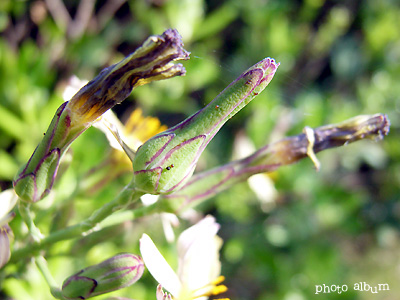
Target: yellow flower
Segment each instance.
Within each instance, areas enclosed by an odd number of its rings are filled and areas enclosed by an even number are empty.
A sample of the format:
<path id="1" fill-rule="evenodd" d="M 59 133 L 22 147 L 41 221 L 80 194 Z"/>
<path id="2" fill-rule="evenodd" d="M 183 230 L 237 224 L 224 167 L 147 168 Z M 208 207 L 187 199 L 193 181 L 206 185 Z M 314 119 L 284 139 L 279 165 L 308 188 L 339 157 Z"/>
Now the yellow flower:
<path id="1" fill-rule="evenodd" d="M 133 154 L 146 141 L 153 136 L 166 130 L 167 126 L 161 124 L 158 118 L 154 117 L 144 117 L 141 109 L 137 107 L 130 115 L 124 125 L 111 110 L 102 116 L 100 120 L 92 125 L 101 130 L 106 136 L 110 145 L 113 149 L 110 156 L 112 164 L 121 166 L 125 171 L 132 171 L 132 166 L 130 154 Z"/>
<path id="2" fill-rule="evenodd" d="M 153 136 L 167 129 L 167 127 L 160 122 L 157 117 L 147 117 L 143 116 L 142 110 L 137 107 L 130 115 L 124 125 L 112 111 L 107 112 L 99 121 L 94 124 L 94 126 L 102 131 L 106 136 L 112 148 L 119 151 L 124 151 L 122 141 L 132 150 L 134 151 L 146 141 Z"/>
<path id="3" fill-rule="evenodd" d="M 100 117 L 97 120 L 92 126 L 100 130 L 105 134 L 108 141 L 113 150 L 111 154 L 111 159 L 114 164 L 125 164 L 129 171 L 132 171 L 132 166 L 128 156 L 126 155 L 125 150 L 121 144 L 128 146 L 131 150 L 135 151 L 146 141 L 155 135 L 164 131 L 167 129 L 167 125 L 162 125 L 159 119 L 155 117 L 144 116 L 141 108 L 137 108 L 132 111 L 124 125 L 119 119 L 112 110 L 109 110 Z M 82 80 L 75 76 L 72 76 L 64 91 L 63 96 L 64 100 L 67 101 L 75 94 L 88 82 L 86 80 Z"/>
<path id="4" fill-rule="evenodd" d="M 142 144 L 150 138 L 155 135 L 166 130 L 168 126 L 162 125 L 158 118 L 154 117 L 144 117 L 142 114 L 142 110 L 138 108 L 138 109 L 134 110 L 127 121 L 125 127 L 126 133 L 128 137 L 128 144 L 129 142 L 129 137 L 133 137 L 140 142 L 140 146 Z M 138 146 L 132 149 L 137 150 Z"/>

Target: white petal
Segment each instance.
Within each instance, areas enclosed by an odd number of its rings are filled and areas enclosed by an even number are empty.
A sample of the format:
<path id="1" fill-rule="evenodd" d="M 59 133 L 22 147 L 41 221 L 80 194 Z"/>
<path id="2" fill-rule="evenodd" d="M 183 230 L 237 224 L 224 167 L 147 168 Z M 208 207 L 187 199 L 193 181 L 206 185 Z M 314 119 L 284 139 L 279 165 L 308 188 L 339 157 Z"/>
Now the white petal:
<path id="1" fill-rule="evenodd" d="M 219 229 L 219 224 L 215 222 L 215 218 L 209 215 L 200 221 L 195 225 L 190 227 L 181 233 L 178 239 L 177 248 L 178 246 L 178 256 L 181 257 L 185 255 L 185 254 L 194 242 L 204 237 L 211 237 L 215 236 Z"/>
<path id="2" fill-rule="evenodd" d="M 178 275 L 183 286 L 188 290 L 196 290 L 206 285 L 216 279 L 220 273 L 219 250 L 222 244 L 222 240 L 216 236 L 219 226 L 213 217 L 208 216 L 197 224 L 184 231 L 178 239 L 178 248 L 179 262 Z"/>
<path id="3" fill-rule="evenodd" d="M 123 151 L 127 154 L 131 161 L 132 161 L 135 155 L 135 151 L 131 147 L 127 145 L 125 141 L 129 140 L 124 134 L 124 127 L 115 114 L 110 110 L 109 110 L 101 116 L 92 126 L 102 131 L 106 136 L 108 140 L 111 147 L 119 151 Z"/>
<path id="4" fill-rule="evenodd" d="M 276 205 L 275 201 L 277 197 L 278 193 L 275 187 L 273 182 L 269 176 L 264 173 L 260 174 L 256 174 L 248 178 L 248 183 L 250 187 L 256 195 L 259 200 L 261 204 L 261 207 L 264 212 L 268 212 L 272 210 Z"/>
<path id="5" fill-rule="evenodd" d="M 11 252 L 10 251 L 10 238 L 13 239 L 13 233 L 11 229 L 8 225 L 4 225 L 6 226 L 0 227 L 0 268 L 2 268 L 8 261 L 10 257 Z"/>
<path id="6" fill-rule="evenodd" d="M 187 289 L 193 291 L 205 286 L 216 279 L 220 275 L 221 269 L 221 264 L 219 260 L 219 252 L 222 241 L 219 237 L 215 236 L 211 239 L 203 239 L 195 243 L 189 250 L 184 257 L 180 259 L 179 269 L 179 277 L 181 280 L 183 286 Z"/>
<path id="7" fill-rule="evenodd" d="M 159 197 L 159 195 L 146 194 L 142 196 L 141 195 L 141 200 L 144 205 L 147 206 L 151 205 L 157 202 Z"/>
<path id="8" fill-rule="evenodd" d="M 246 135 L 244 131 L 239 131 L 239 133 L 235 136 L 233 148 L 233 152 L 232 159 L 237 160 L 245 157 L 251 154 L 255 151 L 256 151 L 256 148 L 250 138 Z"/>
<path id="9" fill-rule="evenodd" d="M 147 268 L 154 278 L 167 290 L 174 296 L 178 295 L 181 289 L 181 284 L 178 277 L 161 254 L 149 236 L 145 234 L 143 234 L 140 240 L 140 249 L 143 260 Z"/>
<path id="10" fill-rule="evenodd" d="M 95 123 L 94 122 L 92 126 L 102 131 L 105 135 L 111 147 L 120 151 L 124 151 L 120 143 L 120 135 L 123 130 L 123 125 L 117 117 L 112 111 L 113 110 L 109 110 L 101 116 Z"/>
<path id="11" fill-rule="evenodd" d="M 18 198 L 16 194 L 13 189 L 9 189 L 2 191 L 0 194 L 0 220 L 6 216 L 13 208 L 16 204 Z"/>
<path id="12" fill-rule="evenodd" d="M 175 236 L 174 231 L 172 227 L 176 227 L 179 225 L 179 221 L 178 217 L 174 214 L 170 213 L 162 213 L 160 214 L 166 240 L 170 243 L 174 242 L 175 240 Z"/>

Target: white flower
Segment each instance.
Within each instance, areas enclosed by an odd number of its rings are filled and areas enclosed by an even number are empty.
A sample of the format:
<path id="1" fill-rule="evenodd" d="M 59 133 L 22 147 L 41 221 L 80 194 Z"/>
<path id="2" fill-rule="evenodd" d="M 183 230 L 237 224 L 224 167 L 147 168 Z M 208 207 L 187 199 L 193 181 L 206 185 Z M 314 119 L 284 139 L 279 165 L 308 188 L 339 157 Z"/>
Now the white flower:
<path id="1" fill-rule="evenodd" d="M 0 193 L 0 268 L 4 266 L 8 261 L 10 257 L 10 242 L 13 240 L 14 236 L 12 231 L 8 224 L 12 219 L 14 217 L 14 213 L 10 213 L 10 212 L 16 204 L 18 198 L 13 189 L 9 189 Z"/>
<path id="2" fill-rule="evenodd" d="M 179 300 L 188 300 L 195 299 L 197 300 L 208 299 L 209 296 L 224 293 L 227 289 L 224 285 L 219 285 L 224 279 L 220 274 L 221 265 L 219 259 L 219 251 L 223 241 L 216 234 L 219 229 L 219 225 L 212 216 L 208 216 L 195 225 L 182 232 L 177 241 L 178 263 L 178 270 L 176 274 L 158 250 L 154 243 L 148 235 L 144 234 L 140 241 L 140 250 L 146 266 L 152 275 L 168 292 L 172 294 L 172 299 Z M 157 289 L 157 300 L 169 300 L 171 296 L 163 292 L 161 285 Z"/>
<path id="3" fill-rule="evenodd" d="M 17 202 L 18 197 L 17 196 L 13 189 L 7 189 L 9 190 L 5 190 L 0 193 L 0 226 L 2 226 L 10 221 L 10 216 L 9 212 L 13 209 Z"/>
<path id="4" fill-rule="evenodd" d="M 10 250 L 10 243 L 14 238 L 13 232 L 12 231 L 8 224 L 6 224 L 0 227 L 0 268 L 1 268 L 9 261 L 11 253 Z"/>

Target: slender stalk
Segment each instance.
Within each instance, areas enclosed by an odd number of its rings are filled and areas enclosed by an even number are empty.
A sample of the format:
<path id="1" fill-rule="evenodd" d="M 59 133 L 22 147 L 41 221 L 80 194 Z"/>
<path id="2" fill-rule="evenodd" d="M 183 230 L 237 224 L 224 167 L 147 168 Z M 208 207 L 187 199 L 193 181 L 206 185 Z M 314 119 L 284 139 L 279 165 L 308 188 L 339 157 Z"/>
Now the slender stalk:
<path id="1" fill-rule="evenodd" d="M 10 261 L 12 263 L 20 260 L 23 258 L 35 255 L 39 251 L 57 242 L 84 236 L 95 230 L 99 230 L 98 224 L 113 213 L 124 208 L 138 199 L 144 194 L 135 190 L 128 184 L 115 199 L 95 211 L 88 219 L 76 224 L 57 231 L 44 238 L 39 240 L 35 240 L 35 242 L 13 252 Z"/>
<path id="2" fill-rule="evenodd" d="M 19 201 L 18 209 L 21 216 L 28 228 L 30 235 L 31 235 L 35 242 L 39 242 L 43 239 L 44 235 L 41 232 L 39 228 L 35 225 L 30 208 L 30 204 Z"/>
<path id="3" fill-rule="evenodd" d="M 304 158 L 309 157 L 313 162 L 316 168 L 319 169 L 319 163 L 316 157 L 315 153 L 331 148 L 343 146 L 362 139 L 371 139 L 378 140 L 383 138 L 389 131 L 390 123 L 386 115 L 380 114 L 374 115 L 360 115 L 337 124 L 326 125 L 313 129 L 306 127 L 303 133 L 296 136 L 288 137 L 272 144 L 266 145 L 247 157 L 207 171 L 196 174 L 189 180 L 183 188 L 174 193 L 167 195 L 161 195 L 159 201 L 175 207 L 174 212 L 181 211 L 189 206 L 197 204 L 208 199 L 238 183 L 247 179 L 254 174 L 273 171 L 280 167 L 294 163 Z"/>
<path id="4" fill-rule="evenodd" d="M 157 202 L 147 206 L 143 206 L 133 210 L 127 210 L 118 212 L 112 215 L 98 225 L 103 229 L 112 226 L 120 224 L 126 221 L 131 221 L 142 217 L 164 212 L 173 212 L 172 208 L 164 204 L 166 203 Z"/>
<path id="5" fill-rule="evenodd" d="M 54 279 L 48 267 L 47 262 L 43 256 L 37 256 L 36 255 L 35 260 L 36 265 L 43 276 L 48 285 L 49 285 L 51 293 L 55 298 L 63 300 L 67 300 L 62 296 L 61 291 Z"/>

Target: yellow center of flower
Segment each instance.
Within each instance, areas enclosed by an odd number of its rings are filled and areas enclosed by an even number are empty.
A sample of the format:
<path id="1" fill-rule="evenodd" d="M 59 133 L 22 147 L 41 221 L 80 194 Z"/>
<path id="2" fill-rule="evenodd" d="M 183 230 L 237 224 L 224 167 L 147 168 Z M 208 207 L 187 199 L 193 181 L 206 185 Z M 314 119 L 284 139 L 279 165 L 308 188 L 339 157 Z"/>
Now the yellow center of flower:
<path id="1" fill-rule="evenodd" d="M 192 296 L 190 299 L 194 300 L 203 297 L 207 297 L 219 295 L 227 291 L 228 289 L 225 285 L 221 284 L 225 279 L 225 277 L 224 276 L 220 276 L 213 281 L 205 286 L 198 289 L 194 291 L 192 291 Z M 219 299 L 214 299 L 217 300 L 231 300 L 228 298 L 217 298 Z M 204 291 L 200 293 L 202 294 L 198 294 L 199 291 Z"/>
<path id="2" fill-rule="evenodd" d="M 131 114 L 125 125 L 126 135 L 138 140 L 142 143 L 146 141 L 153 136 L 167 129 L 167 126 L 161 124 L 158 118 L 154 117 L 147 117 L 143 116 L 141 108 L 136 108 Z"/>

